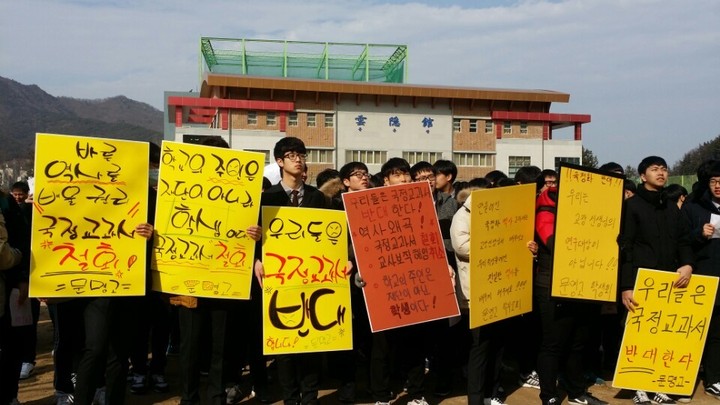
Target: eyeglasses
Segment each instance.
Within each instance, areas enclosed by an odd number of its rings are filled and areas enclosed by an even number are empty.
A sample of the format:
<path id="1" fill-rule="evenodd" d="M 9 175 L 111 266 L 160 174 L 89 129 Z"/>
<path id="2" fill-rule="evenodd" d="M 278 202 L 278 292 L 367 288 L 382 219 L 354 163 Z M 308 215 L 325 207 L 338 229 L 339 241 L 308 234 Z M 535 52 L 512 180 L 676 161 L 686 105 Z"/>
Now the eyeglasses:
<path id="1" fill-rule="evenodd" d="M 556 181 L 551 181 L 547 180 L 549 181 L 545 181 L 545 185 L 549 187 L 555 186 L 556 185 Z"/>
<path id="2" fill-rule="evenodd" d="M 287 159 L 293 161 L 305 161 L 307 158 L 307 154 L 303 154 L 294 152 L 287 152 L 282 158 Z"/>
<path id="3" fill-rule="evenodd" d="M 362 171 L 355 171 L 350 174 L 350 177 L 355 177 L 358 179 L 369 178 L 369 173 Z"/>
<path id="4" fill-rule="evenodd" d="M 710 180 L 709 181 L 709 186 L 712 187 L 720 186 L 720 180 L 712 179 Z"/>
<path id="5" fill-rule="evenodd" d="M 415 178 L 415 181 L 419 181 L 417 182 L 424 181 L 428 181 L 433 182 L 436 180 L 436 176 L 434 175 L 430 175 L 426 176 L 419 176 Z"/>

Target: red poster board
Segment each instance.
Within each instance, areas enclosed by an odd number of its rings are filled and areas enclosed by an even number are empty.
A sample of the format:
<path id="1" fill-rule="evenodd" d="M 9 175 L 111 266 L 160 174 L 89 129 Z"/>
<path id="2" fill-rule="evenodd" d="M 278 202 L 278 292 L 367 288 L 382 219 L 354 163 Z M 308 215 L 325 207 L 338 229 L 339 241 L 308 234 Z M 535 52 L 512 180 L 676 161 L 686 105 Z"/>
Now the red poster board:
<path id="1" fill-rule="evenodd" d="M 366 285 L 363 289 L 372 331 L 375 332 L 460 315 L 455 292 L 448 270 L 447 259 L 436 213 L 428 182 L 419 182 L 378 188 L 342 194 L 344 201 L 358 269 Z"/>

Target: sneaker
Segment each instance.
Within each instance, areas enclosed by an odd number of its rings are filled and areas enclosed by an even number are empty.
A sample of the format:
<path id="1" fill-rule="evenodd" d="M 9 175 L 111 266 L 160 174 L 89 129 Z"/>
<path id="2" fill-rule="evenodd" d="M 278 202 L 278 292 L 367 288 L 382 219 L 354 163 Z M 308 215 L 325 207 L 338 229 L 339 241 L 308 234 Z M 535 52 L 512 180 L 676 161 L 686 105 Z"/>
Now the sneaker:
<path id="1" fill-rule="evenodd" d="M 519 383 L 521 387 L 529 388 L 540 389 L 540 384 L 539 377 L 536 371 L 532 371 L 531 373 L 525 376 L 521 375 Z"/>
<path id="2" fill-rule="evenodd" d="M 101 387 L 101 388 L 96 389 L 93 399 L 92 404 L 95 405 L 105 405 L 106 403 L 106 391 L 105 387 Z"/>
<path id="3" fill-rule="evenodd" d="M 652 405 L 653 404 L 660 405 L 672 405 L 676 404 L 676 401 L 671 398 L 667 395 L 663 393 L 659 393 L 655 393 L 651 400 Z"/>
<path id="4" fill-rule="evenodd" d="M 152 374 L 150 380 L 151 386 L 152 384 L 153 391 L 157 392 L 162 393 L 168 392 L 169 388 L 167 381 L 165 379 L 164 375 L 160 374 Z"/>
<path id="5" fill-rule="evenodd" d="M 568 404 L 573 405 L 608 405 L 608 403 L 599 399 L 595 397 L 589 393 L 585 393 L 577 397 L 572 398 L 568 398 Z"/>
<path id="6" fill-rule="evenodd" d="M 550 398 L 549 400 L 545 401 L 542 402 L 543 405 L 560 405 L 561 401 L 557 398 Z"/>
<path id="7" fill-rule="evenodd" d="M 60 391 L 56 391 L 55 394 L 56 401 L 56 405 L 72 405 L 74 401 L 74 398 L 72 394 L 68 394 Z"/>
<path id="8" fill-rule="evenodd" d="M 133 379 L 130 386 L 130 392 L 133 394 L 142 394 L 146 392 L 148 388 L 147 377 L 143 374 L 135 373 L 133 375 Z"/>
<path id="9" fill-rule="evenodd" d="M 387 402 L 377 401 L 376 400 L 375 405 L 390 405 L 390 402 Z"/>
<path id="10" fill-rule="evenodd" d="M 647 405 L 651 404 L 651 402 L 646 392 L 644 391 L 636 391 L 636 393 L 633 397 L 633 403 L 637 405 Z"/>
<path id="11" fill-rule="evenodd" d="M 681 396 L 676 399 L 676 402 L 683 403 L 691 403 L 692 401 L 692 397 L 690 396 Z"/>
<path id="12" fill-rule="evenodd" d="M 422 397 L 419 399 L 415 399 L 406 403 L 409 405 L 429 405 L 429 403 L 424 399 L 426 398 Z"/>
<path id="13" fill-rule="evenodd" d="M 705 393 L 710 396 L 720 399 L 720 382 L 717 382 L 710 385 L 705 388 Z"/>
<path id="14" fill-rule="evenodd" d="M 29 378 L 29 376 L 33 373 L 35 366 L 33 363 L 22 363 L 21 370 L 19 375 L 19 379 L 21 380 Z"/>
<path id="15" fill-rule="evenodd" d="M 484 405 L 506 405 L 500 398 L 496 397 L 491 397 L 493 398 L 484 398 Z"/>
<path id="16" fill-rule="evenodd" d="M 240 402 L 244 399 L 244 395 L 239 385 L 237 384 L 233 386 L 225 389 L 226 393 L 226 405 L 236 404 Z"/>

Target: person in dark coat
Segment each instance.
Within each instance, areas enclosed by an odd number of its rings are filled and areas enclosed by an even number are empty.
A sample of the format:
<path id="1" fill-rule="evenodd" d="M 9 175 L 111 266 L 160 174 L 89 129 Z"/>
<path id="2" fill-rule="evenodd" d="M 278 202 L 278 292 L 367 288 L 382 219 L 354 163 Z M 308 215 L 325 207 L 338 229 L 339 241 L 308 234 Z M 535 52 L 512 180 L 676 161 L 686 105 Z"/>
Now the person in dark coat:
<path id="1" fill-rule="evenodd" d="M 682 212 L 687 220 L 690 231 L 692 248 L 695 255 L 695 274 L 706 275 L 720 277 L 720 161 L 714 161 L 707 172 L 706 176 L 698 175 L 698 182 L 704 185 L 702 194 L 693 199 L 688 199 L 683 206 Z M 704 384 L 706 393 L 720 400 L 720 292 L 715 299 L 715 307 L 712 314 L 703 355 L 703 364 L 705 375 Z"/>

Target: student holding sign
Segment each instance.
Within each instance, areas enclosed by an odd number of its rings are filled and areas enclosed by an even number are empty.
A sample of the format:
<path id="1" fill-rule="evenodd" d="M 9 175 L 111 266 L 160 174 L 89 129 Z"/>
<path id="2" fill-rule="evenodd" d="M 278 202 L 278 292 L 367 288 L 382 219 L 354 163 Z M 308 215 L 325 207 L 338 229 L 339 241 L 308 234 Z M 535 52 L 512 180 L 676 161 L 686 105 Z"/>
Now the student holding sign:
<path id="1" fill-rule="evenodd" d="M 557 186 L 550 186 L 537 197 L 535 227 L 538 245 L 537 260 L 537 269 L 534 279 L 534 299 L 542 326 L 542 338 L 537 361 L 537 370 L 540 381 L 540 396 L 543 405 L 557 405 L 561 403 L 557 385 L 562 359 L 564 359 L 565 388 L 568 394 L 568 403 L 582 405 L 607 405 L 607 402 L 600 400 L 586 391 L 586 384 L 583 378 L 583 349 L 589 338 L 591 314 L 598 309 L 595 303 L 586 303 L 575 300 L 559 301 L 551 297 L 551 289 L 553 269 L 553 255 L 555 244 L 555 221 L 558 191 Z"/>
<path id="2" fill-rule="evenodd" d="M 693 199 L 688 199 L 682 208 L 690 228 L 693 252 L 695 253 L 696 267 L 695 274 L 720 277 L 720 161 L 713 161 L 709 166 L 706 176 L 699 172 L 698 179 L 699 184 L 706 184 L 708 188 L 702 187 L 702 192 Z M 720 399 L 720 310 L 719 306 L 720 300 L 716 296 L 715 305 L 707 332 L 706 342 L 703 354 L 703 364 L 705 376 L 704 383 L 706 394 Z"/>
<path id="3" fill-rule="evenodd" d="M 639 163 L 638 170 L 642 183 L 638 188 L 635 196 L 625 201 L 622 223 L 622 231 L 619 238 L 621 252 L 620 267 L 620 286 L 622 303 L 628 311 L 633 312 L 638 305 L 633 296 L 633 290 L 639 267 L 674 272 L 678 274 L 674 287 L 679 288 L 687 287 L 693 271 L 693 254 L 690 243 L 688 226 L 676 204 L 667 200 L 663 192 L 668 176 L 667 164 L 663 158 L 656 156 L 648 156 Z M 638 390 L 633 399 L 634 404 L 676 404 L 673 399 L 662 393 L 653 394 Z"/>
<path id="4" fill-rule="evenodd" d="M 304 171 L 307 154 L 306 148 L 302 140 L 294 137 L 284 137 L 276 143 L 273 153 L 276 161 L 281 170 L 281 179 L 279 183 L 272 186 L 263 192 L 261 198 L 261 207 L 272 206 L 289 206 L 315 208 L 329 208 L 330 201 L 316 188 L 303 182 Z M 278 377 L 282 392 L 284 404 L 318 404 L 319 375 L 321 366 L 321 358 L 319 353 L 303 353 L 301 354 L 283 354 L 277 356 Z M 260 286 L 265 275 L 261 261 L 256 261 L 255 274 Z M 256 256 L 262 251 L 258 247 Z"/>

